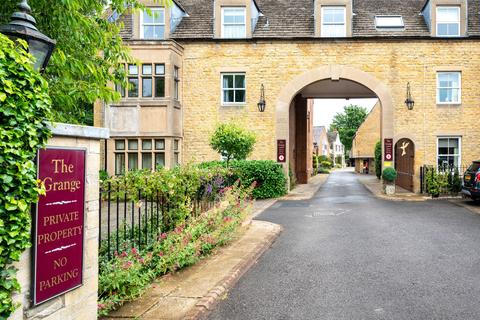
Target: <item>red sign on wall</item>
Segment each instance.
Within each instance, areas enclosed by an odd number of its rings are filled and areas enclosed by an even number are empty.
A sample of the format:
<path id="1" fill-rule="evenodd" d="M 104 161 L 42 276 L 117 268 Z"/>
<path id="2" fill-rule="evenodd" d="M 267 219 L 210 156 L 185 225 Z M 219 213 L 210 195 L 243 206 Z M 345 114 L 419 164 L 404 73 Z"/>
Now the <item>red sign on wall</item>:
<path id="1" fill-rule="evenodd" d="M 277 162 L 284 163 L 286 162 L 286 140 L 277 140 Z"/>
<path id="2" fill-rule="evenodd" d="M 46 194 L 40 196 L 34 221 L 34 250 L 33 303 L 36 305 L 82 285 L 83 267 L 84 212 L 85 192 L 85 169 L 86 151 L 77 149 L 49 148 L 38 151 L 38 178 L 45 184 Z"/>
<path id="3" fill-rule="evenodd" d="M 393 159 L 393 139 L 384 139 L 384 161 L 392 161 Z"/>

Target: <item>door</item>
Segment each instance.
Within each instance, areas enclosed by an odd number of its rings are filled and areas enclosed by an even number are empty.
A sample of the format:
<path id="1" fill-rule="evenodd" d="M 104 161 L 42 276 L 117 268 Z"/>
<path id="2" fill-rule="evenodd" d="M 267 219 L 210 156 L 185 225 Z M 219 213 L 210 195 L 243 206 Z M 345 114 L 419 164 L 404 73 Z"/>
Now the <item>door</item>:
<path id="1" fill-rule="evenodd" d="M 413 192 L 414 165 L 414 146 L 413 142 L 409 139 L 404 138 L 398 141 L 395 146 L 395 167 L 397 172 L 397 176 L 396 185 L 397 185 L 409 191 Z"/>

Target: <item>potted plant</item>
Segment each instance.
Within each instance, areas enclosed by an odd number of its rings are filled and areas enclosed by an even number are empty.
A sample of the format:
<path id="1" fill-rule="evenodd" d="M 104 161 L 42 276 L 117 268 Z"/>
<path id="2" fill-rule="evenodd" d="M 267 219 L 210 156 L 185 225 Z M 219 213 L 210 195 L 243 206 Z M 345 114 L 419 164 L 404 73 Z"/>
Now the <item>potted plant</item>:
<path id="1" fill-rule="evenodd" d="M 382 175 L 384 191 L 384 193 L 388 195 L 392 195 L 395 194 L 395 181 L 397 177 L 397 173 L 395 169 L 390 167 L 388 167 L 383 170 Z"/>

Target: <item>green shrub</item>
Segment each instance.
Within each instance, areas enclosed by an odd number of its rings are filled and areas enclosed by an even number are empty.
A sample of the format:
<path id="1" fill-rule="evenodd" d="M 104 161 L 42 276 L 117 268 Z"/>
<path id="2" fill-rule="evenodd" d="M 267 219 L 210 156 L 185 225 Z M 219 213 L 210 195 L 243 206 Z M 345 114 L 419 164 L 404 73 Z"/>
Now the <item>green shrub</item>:
<path id="1" fill-rule="evenodd" d="M 397 174 L 396 170 L 394 168 L 388 167 L 383 170 L 382 175 L 383 180 L 387 182 L 388 183 L 392 183 L 396 180 Z"/>
<path id="2" fill-rule="evenodd" d="M 427 193 L 431 195 L 433 197 L 438 197 L 441 193 L 445 193 L 448 187 L 448 174 L 444 173 L 440 173 L 435 170 L 434 168 L 427 170 L 426 175 L 425 173 L 426 181 L 426 189 Z"/>
<path id="3" fill-rule="evenodd" d="M 341 166 L 342 164 L 342 156 L 337 156 L 335 160 L 335 162 L 336 164 Z"/>
<path id="4" fill-rule="evenodd" d="M 105 180 L 109 179 L 109 177 L 108 172 L 104 170 L 100 170 L 99 173 L 99 177 L 100 181 L 107 181 Z"/>
<path id="5" fill-rule="evenodd" d="M 459 174 L 458 170 L 454 170 L 453 174 L 451 171 L 450 171 L 448 175 L 448 188 L 450 193 L 455 194 L 459 193 L 462 189 L 462 181 Z"/>
<path id="6" fill-rule="evenodd" d="M 318 173 L 319 167 L 319 157 L 315 154 L 313 154 L 312 159 L 313 170 L 313 174 L 316 175 Z"/>
<path id="7" fill-rule="evenodd" d="M 375 160 L 374 159 L 375 165 L 375 173 L 378 179 L 380 179 L 382 174 L 382 169 L 381 171 L 382 165 L 382 158 L 381 160 L 382 152 L 382 148 L 381 143 L 382 142 L 378 141 L 375 146 L 374 154 Z"/>
<path id="8" fill-rule="evenodd" d="M 228 165 L 228 167 L 231 171 L 231 179 L 240 181 L 243 186 L 248 187 L 255 182 L 256 184 L 252 194 L 253 198 L 258 199 L 274 198 L 282 196 L 286 194 L 286 177 L 281 165 L 271 160 L 239 160 L 235 161 L 231 161 Z M 201 168 L 223 167 L 227 166 L 226 162 L 218 161 L 213 161 L 200 164 Z"/>
<path id="9" fill-rule="evenodd" d="M 329 174 L 330 172 L 331 171 L 325 168 L 320 168 L 319 170 L 319 174 Z"/>
<path id="10" fill-rule="evenodd" d="M 212 148 L 226 158 L 227 164 L 231 159 L 242 160 L 246 159 L 253 150 L 254 145 L 256 141 L 255 134 L 246 130 L 243 128 L 232 123 L 224 123 L 217 127 L 210 140 L 210 144 Z"/>
<path id="11" fill-rule="evenodd" d="M 327 156 L 323 155 L 319 155 L 321 156 L 318 156 L 319 163 L 326 161 L 331 162 L 331 158 Z"/>
<path id="12" fill-rule="evenodd" d="M 324 168 L 328 169 L 332 168 L 333 164 L 332 162 L 328 161 L 322 161 L 320 164 L 321 167 Z"/>

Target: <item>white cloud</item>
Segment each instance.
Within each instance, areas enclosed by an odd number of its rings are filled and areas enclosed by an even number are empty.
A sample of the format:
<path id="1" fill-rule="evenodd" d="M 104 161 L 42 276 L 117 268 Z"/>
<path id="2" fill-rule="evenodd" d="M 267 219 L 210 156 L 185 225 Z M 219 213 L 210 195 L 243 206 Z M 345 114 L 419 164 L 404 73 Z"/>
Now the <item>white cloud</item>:
<path id="1" fill-rule="evenodd" d="M 362 106 L 366 108 L 369 113 L 374 106 L 378 100 L 377 98 L 365 98 L 363 99 L 348 99 L 350 100 L 342 99 L 315 99 L 313 112 L 314 116 L 313 122 L 315 126 L 324 126 L 328 129 L 336 113 L 340 113 L 343 112 L 344 106 L 350 105 L 350 104 Z"/>

